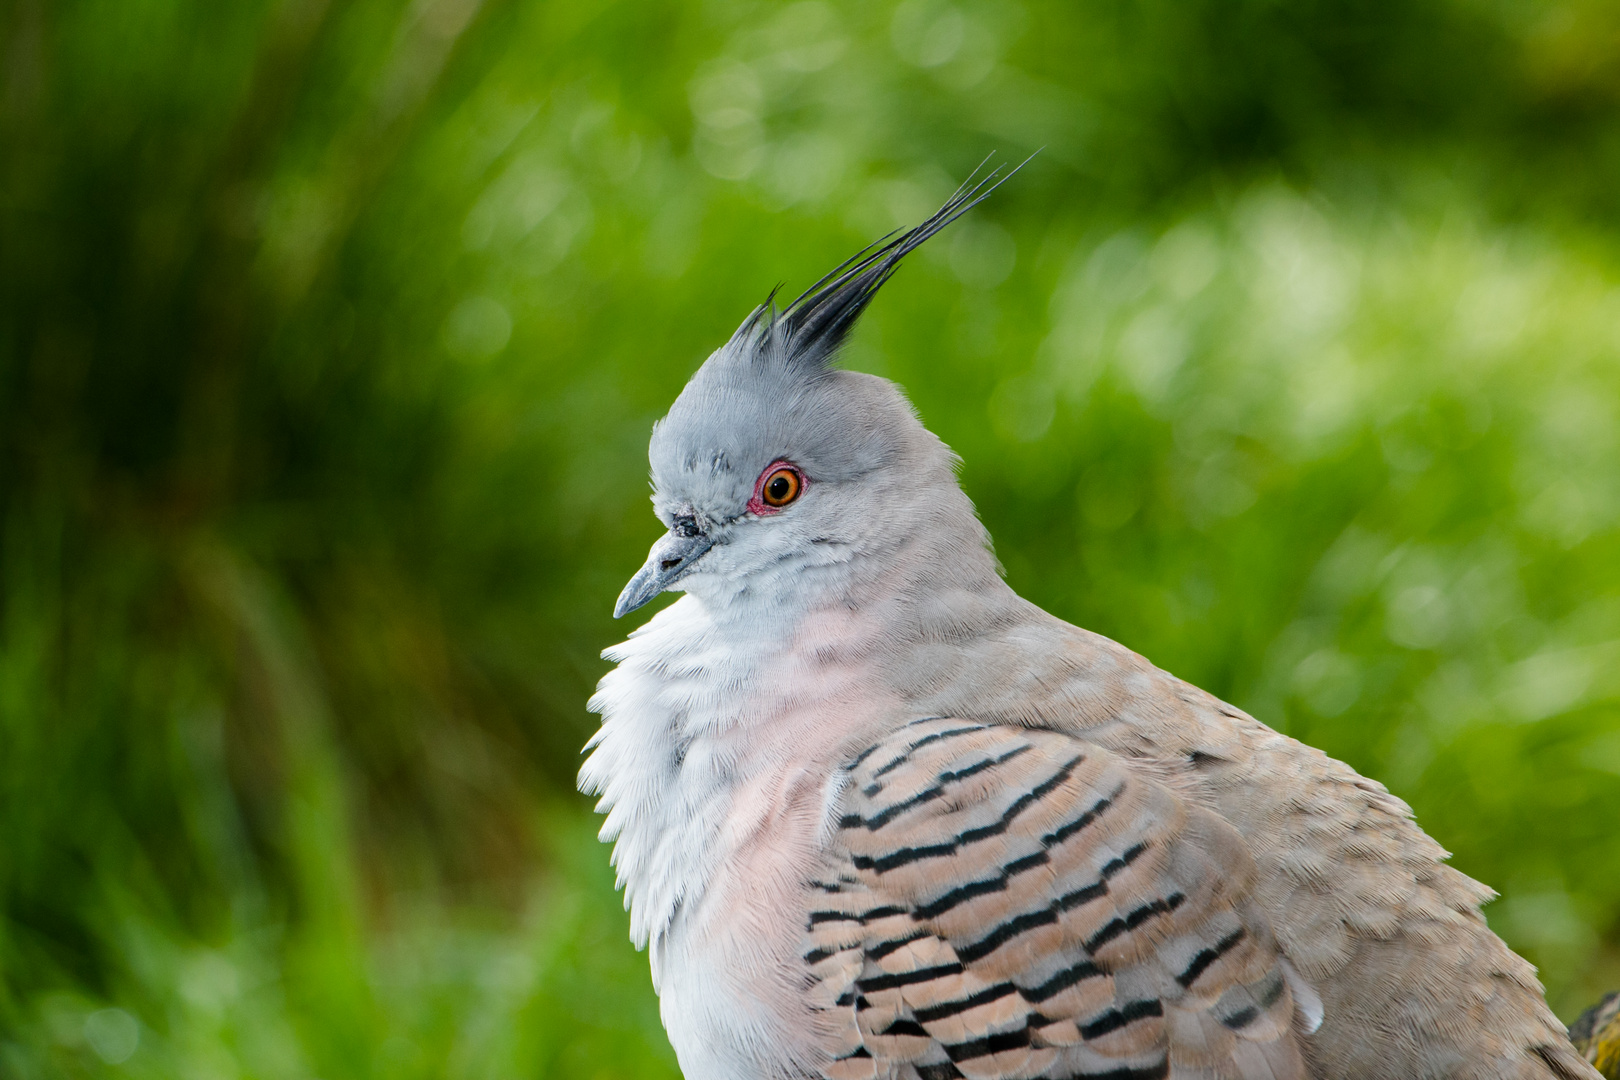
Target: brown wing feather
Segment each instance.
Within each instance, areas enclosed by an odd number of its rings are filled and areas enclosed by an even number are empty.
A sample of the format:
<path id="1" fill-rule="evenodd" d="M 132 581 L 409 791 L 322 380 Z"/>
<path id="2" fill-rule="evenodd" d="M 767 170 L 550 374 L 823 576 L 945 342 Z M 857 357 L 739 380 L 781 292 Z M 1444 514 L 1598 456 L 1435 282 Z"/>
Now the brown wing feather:
<path id="1" fill-rule="evenodd" d="M 814 1006 L 842 1017 L 828 1080 L 1075 1077 L 1288 1080 L 1304 1076 L 1290 987 L 1268 922 L 1251 899 L 1255 866 L 1240 835 L 1218 817 L 1186 803 L 1106 750 L 1058 733 L 931 718 L 906 727 L 867 751 L 851 766 L 835 846 L 835 870 L 807 893 L 806 946 Z"/>

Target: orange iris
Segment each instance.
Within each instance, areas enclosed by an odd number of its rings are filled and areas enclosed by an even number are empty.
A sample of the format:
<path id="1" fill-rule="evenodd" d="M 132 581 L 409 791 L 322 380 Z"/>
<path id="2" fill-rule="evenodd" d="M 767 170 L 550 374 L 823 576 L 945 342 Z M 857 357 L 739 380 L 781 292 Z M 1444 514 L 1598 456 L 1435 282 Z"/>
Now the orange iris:
<path id="1" fill-rule="evenodd" d="M 802 482 L 796 471 L 790 468 L 783 467 L 776 470 L 767 477 L 761 489 L 761 499 L 766 505 L 777 508 L 785 506 L 794 501 L 799 495 L 802 489 Z"/>

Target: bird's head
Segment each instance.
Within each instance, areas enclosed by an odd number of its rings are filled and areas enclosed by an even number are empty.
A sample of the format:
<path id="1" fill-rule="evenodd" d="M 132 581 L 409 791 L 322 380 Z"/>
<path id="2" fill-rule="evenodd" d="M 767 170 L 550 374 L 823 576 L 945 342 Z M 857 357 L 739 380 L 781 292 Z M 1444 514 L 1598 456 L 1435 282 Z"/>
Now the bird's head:
<path id="1" fill-rule="evenodd" d="M 874 295 L 909 253 L 991 192 L 1004 178 L 997 172 L 964 186 L 928 221 L 861 252 L 779 312 L 769 300 L 750 315 L 728 342 L 708 358 L 653 430 L 650 448 L 655 510 L 668 529 L 618 599 L 614 616 L 624 616 L 672 587 L 717 601 L 749 596 L 775 602 L 814 601 L 870 583 L 909 559 L 976 560 L 993 567 L 983 532 L 956 481 L 953 455 L 920 422 L 900 389 L 885 379 L 833 368 L 835 354 Z"/>

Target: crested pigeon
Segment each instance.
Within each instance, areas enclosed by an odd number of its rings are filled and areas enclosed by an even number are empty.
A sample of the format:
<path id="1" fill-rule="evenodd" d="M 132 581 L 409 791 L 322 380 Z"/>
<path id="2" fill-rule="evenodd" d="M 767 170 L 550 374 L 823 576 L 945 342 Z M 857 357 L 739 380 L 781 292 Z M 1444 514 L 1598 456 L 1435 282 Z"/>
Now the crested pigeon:
<path id="1" fill-rule="evenodd" d="M 580 773 L 581 789 L 598 797 L 636 944 L 647 947 L 665 1029 L 689 1080 L 941 1080 L 945 1078 L 1401 1078 L 1596 1078 L 1546 1004 L 1533 969 L 1489 930 L 1479 910 L 1492 891 L 1445 864 L 1447 854 L 1382 785 L 1172 676 L 1117 643 L 1063 622 L 1016 595 L 1002 579 L 986 532 L 956 478 L 954 458 L 890 381 L 832 366 L 842 341 L 904 257 L 994 189 L 998 174 L 967 184 L 923 224 L 864 250 L 779 312 L 769 299 L 702 365 L 651 434 L 655 513 L 668 528 L 617 601 L 620 617 L 668 589 L 687 594 L 603 654 L 615 663 L 589 704 L 603 719 Z"/>

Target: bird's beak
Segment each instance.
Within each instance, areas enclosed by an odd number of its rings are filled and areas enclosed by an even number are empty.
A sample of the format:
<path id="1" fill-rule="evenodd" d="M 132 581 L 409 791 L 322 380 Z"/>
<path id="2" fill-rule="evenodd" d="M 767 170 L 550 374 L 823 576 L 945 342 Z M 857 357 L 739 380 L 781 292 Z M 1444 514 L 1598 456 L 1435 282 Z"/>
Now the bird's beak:
<path id="1" fill-rule="evenodd" d="M 643 606 L 684 576 L 691 568 L 713 545 L 713 539 L 701 533 L 684 537 L 671 531 L 653 545 L 646 563 L 627 584 L 617 600 L 613 613 L 615 618 L 619 618 Z"/>

